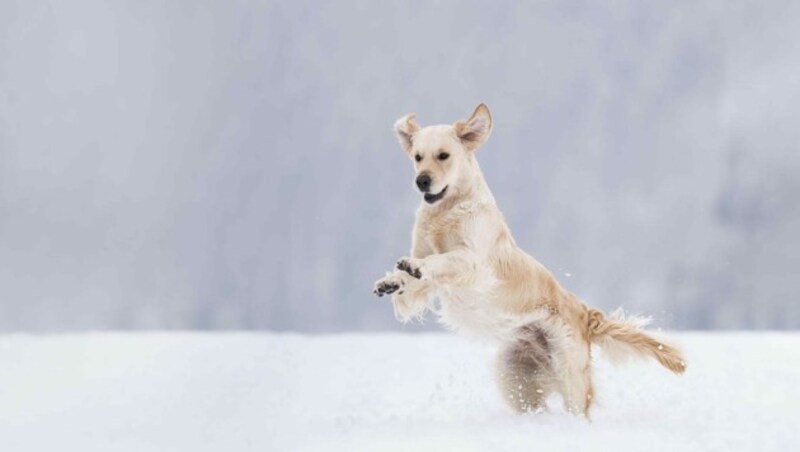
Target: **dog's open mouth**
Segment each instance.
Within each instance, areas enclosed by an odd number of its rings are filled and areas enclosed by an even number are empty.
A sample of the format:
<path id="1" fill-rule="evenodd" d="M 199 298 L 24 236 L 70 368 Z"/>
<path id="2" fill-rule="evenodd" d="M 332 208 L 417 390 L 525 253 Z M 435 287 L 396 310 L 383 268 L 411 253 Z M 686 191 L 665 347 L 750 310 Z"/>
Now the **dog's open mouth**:
<path id="1" fill-rule="evenodd" d="M 424 196 L 424 199 L 427 203 L 432 204 L 442 199 L 443 198 L 448 187 L 446 186 L 437 194 L 426 193 Z"/>

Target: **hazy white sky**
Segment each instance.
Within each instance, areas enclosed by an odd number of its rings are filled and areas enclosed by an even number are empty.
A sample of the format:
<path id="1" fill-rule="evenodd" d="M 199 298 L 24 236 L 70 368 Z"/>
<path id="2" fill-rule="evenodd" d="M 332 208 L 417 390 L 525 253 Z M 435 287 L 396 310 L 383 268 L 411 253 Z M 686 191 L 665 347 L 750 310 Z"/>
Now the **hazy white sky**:
<path id="1" fill-rule="evenodd" d="M 597 3 L 593 2 L 230 2 L 111 2 L 80 0 L 68 3 L 4 1 L 0 9 L 0 330 L 69 330 L 123 328 L 259 328 L 322 331 L 399 328 L 386 301 L 371 298 L 371 283 L 409 250 L 409 233 L 418 196 L 411 188 L 412 171 L 389 129 L 397 117 L 415 110 L 422 124 L 451 122 L 468 115 L 479 101 L 488 102 L 495 120 L 494 134 L 479 156 L 487 178 L 519 242 L 587 302 L 609 310 L 617 306 L 653 314 L 661 325 L 676 328 L 800 328 L 800 241 L 799 171 L 800 5 L 796 2 Z"/>

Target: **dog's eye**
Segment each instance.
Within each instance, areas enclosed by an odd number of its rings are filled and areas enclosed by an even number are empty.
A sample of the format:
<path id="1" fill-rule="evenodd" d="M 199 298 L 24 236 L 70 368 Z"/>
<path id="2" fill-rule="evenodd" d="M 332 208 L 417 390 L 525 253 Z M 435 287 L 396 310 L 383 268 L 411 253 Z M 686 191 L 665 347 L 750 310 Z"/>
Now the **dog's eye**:
<path id="1" fill-rule="evenodd" d="M 447 160 L 448 159 L 450 155 L 448 153 L 444 152 L 439 154 L 438 154 L 437 158 L 441 161 Z"/>
<path id="2" fill-rule="evenodd" d="M 422 156 L 420 154 L 416 154 L 415 156 L 415 160 L 416 162 L 420 162 L 422 160 Z"/>

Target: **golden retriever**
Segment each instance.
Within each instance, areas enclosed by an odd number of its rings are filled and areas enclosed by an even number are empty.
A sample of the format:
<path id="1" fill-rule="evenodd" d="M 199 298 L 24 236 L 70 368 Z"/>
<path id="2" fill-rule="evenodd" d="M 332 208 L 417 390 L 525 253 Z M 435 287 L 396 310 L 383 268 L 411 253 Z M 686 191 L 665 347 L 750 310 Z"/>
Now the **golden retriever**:
<path id="1" fill-rule="evenodd" d="M 623 359 L 630 356 L 652 357 L 668 369 L 679 374 L 685 372 L 686 364 L 679 350 L 647 334 L 640 319 L 626 318 L 620 313 L 607 315 L 586 305 L 572 293 L 562 287 L 550 271 L 516 245 L 476 160 L 476 152 L 492 132 L 492 117 L 487 106 L 480 103 L 469 118 L 451 125 L 420 126 L 412 113 L 395 122 L 394 129 L 403 149 L 412 161 L 416 172 L 415 184 L 424 197 L 417 211 L 410 256 L 398 260 L 396 270 L 375 282 L 374 293 L 379 296 L 391 295 L 396 316 L 403 321 L 421 317 L 427 309 L 435 311 L 443 324 L 456 331 L 499 341 L 498 378 L 504 397 L 517 412 L 537 411 L 545 408 L 548 395 L 554 392 L 560 393 L 569 412 L 588 417 L 594 394 L 591 371 L 591 344 L 599 345 L 610 359 Z"/>

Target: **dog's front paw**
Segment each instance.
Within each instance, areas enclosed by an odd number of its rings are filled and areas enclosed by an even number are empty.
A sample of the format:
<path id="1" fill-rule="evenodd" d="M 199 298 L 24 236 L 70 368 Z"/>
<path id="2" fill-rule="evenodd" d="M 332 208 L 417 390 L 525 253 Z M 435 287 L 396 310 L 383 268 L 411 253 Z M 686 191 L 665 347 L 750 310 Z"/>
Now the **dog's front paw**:
<path id="1" fill-rule="evenodd" d="M 397 269 L 398 269 L 407 273 L 413 277 L 419 279 L 423 279 L 422 264 L 421 259 L 405 257 L 400 259 L 397 263 Z"/>
<path id="2" fill-rule="evenodd" d="M 403 281 L 399 278 L 393 275 L 388 275 L 379 280 L 375 283 L 373 293 L 378 296 L 381 297 L 385 295 L 389 295 L 401 289 L 404 285 Z M 402 290 L 398 293 L 402 294 Z"/>

